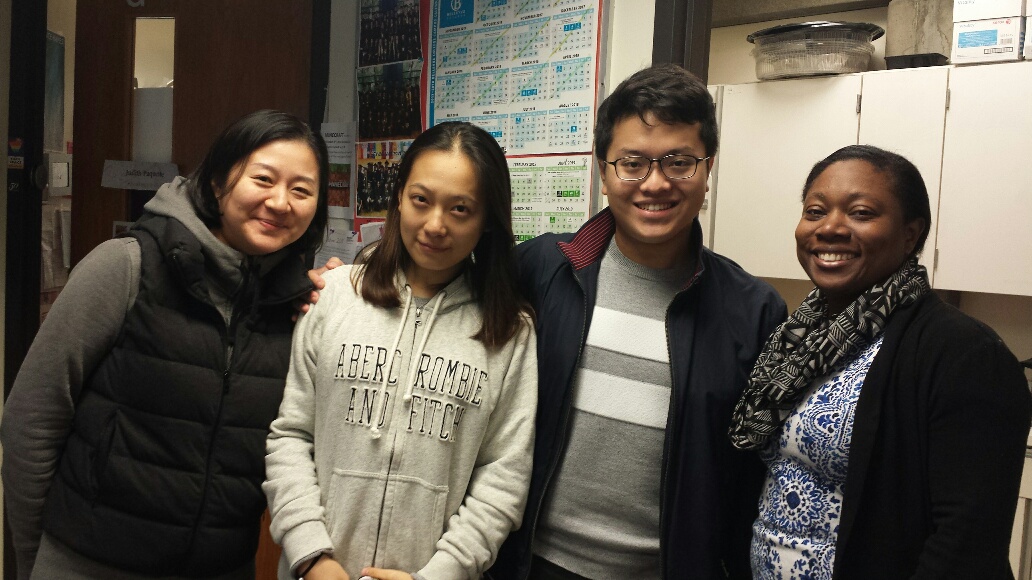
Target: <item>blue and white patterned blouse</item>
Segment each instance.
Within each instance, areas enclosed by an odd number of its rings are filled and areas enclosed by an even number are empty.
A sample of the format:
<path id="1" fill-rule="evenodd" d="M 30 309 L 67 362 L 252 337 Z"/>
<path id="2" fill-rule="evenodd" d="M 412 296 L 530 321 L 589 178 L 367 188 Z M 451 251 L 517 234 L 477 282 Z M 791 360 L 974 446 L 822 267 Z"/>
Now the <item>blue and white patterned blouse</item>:
<path id="1" fill-rule="evenodd" d="M 815 387 L 787 418 L 778 437 L 759 453 L 769 469 L 759 504 L 759 515 L 753 526 L 751 561 L 754 580 L 830 580 L 832 575 L 855 410 L 866 374 L 882 343 L 881 336 L 851 361 L 830 375 L 814 381 Z"/>

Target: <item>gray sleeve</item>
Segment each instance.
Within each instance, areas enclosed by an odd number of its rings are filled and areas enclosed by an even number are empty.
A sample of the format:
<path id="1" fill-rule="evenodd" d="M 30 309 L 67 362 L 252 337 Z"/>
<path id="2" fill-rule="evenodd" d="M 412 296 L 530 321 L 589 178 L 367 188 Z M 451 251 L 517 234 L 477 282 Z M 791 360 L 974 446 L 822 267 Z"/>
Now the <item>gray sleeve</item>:
<path id="1" fill-rule="evenodd" d="M 2 477 L 5 505 L 17 561 L 18 579 L 28 579 L 33 567 L 42 529 L 43 505 L 72 424 L 75 407 L 84 381 L 110 351 L 124 323 L 126 312 L 135 299 L 140 277 L 140 247 L 134 238 L 118 238 L 99 245 L 77 265 L 39 330 L 21 366 L 3 411 L 0 433 L 3 448 Z"/>
<path id="2" fill-rule="evenodd" d="M 516 345 L 502 381 L 502 393 L 494 409 L 461 505 L 456 513 L 447 520 L 444 533 L 436 545 L 436 551 L 427 564 L 415 574 L 428 579 L 459 578 L 477 579 L 494 563 L 502 544 L 509 534 L 521 525 L 530 483 L 535 436 L 535 417 L 537 406 L 537 359 L 536 337 L 530 320 L 528 316 L 514 340 Z"/>

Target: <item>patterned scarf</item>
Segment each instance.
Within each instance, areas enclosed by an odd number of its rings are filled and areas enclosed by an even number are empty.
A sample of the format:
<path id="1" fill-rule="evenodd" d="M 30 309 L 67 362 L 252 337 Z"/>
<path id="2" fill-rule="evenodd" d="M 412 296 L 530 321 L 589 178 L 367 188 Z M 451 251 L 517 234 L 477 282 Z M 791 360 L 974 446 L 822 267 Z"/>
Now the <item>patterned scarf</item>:
<path id="1" fill-rule="evenodd" d="M 734 446 L 741 449 L 758 449 L 765 445 L 808 391 L 814 379 L 829 374 L 838 363 L 849 361 L 881 333 L 894 309 L 913 303 L 930 290 L 926 269 L 911 257 L 887 280 L 870 288 L 833 319 L 827 315 L 827 305 L 822 291 L 816 288 L 810 292 L 796 311 L 769 338 L 752 371 L 749 382 L 735 409 L 729 434 Z"/>

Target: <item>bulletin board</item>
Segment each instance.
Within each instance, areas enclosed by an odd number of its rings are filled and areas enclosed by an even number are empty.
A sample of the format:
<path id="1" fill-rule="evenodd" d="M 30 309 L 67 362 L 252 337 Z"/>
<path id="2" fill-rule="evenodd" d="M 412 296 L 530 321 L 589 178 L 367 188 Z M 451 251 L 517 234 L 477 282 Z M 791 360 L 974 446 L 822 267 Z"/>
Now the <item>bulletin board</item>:
<path id="1" fill-rule="evenodd" d="M 359 106 L 356 150 L 355 225 L 384 217 L 395 168 L 411 141 L 421 130 L 445 121 L 464 120 L 486 129 L 505 150 L 513 186 L 514 233 L 519 242 L 545 232 L 576 231 L 590 216 L 591 203 L 593 123 L 598 84 L 602 0 L 361 0 L 357 80 Z"/>

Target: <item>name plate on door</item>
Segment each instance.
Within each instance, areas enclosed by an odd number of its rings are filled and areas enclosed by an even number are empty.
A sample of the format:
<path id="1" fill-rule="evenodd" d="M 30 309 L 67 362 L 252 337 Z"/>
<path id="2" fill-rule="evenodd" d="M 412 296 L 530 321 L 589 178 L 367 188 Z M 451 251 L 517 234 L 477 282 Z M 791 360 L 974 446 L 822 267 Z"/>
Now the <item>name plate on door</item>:
<path id="1" fill-rule="evenodd" d="M 157 190 L 160 186 L 173 180 L 179 173 L 177 165 L 172 163 L 145 162 L 105 160 L 101 185 L 105 187 L 124 189 L 152 191 Z"/>

